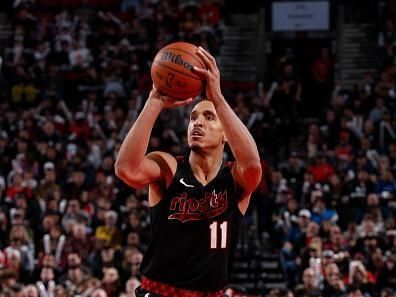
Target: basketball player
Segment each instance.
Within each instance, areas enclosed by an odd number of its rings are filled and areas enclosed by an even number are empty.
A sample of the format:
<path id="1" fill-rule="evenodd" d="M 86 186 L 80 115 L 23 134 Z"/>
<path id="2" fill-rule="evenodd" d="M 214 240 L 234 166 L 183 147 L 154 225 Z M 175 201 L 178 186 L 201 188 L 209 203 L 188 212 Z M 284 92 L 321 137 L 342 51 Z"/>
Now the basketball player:
<path id="1" fill-rule="evenodd" d="M 193 69 L 196 73 L 206 80 L 206 93 L 207 99 L 196 104 L 191 113 L 188 129 L 188 144 L 191 151 L 187 157 L 175 157 L 165 152 L 156 151 L 146 154 L 151 131 L 160 112 L 164 109 L 192 103 L 192 98 L 182 102 L 161 95 L 154 86 L 141 113 L 123 142 L 115 166 L 116 175 L 133 188 L 149 187 L 149 201 L 152 224 L 152 238 L 140 268 L 143 278 L 140 286 L 136 292 L 136 296 L 195 297 L 211 297 L 224 296 L 223 290 L 227 283 L 241 222 L 249 203 L 250 196 L 260 181 L 261 175 L 261 167 L 257 147 L 250 133 L 232 110 L 222 95 L 220 87 L 220 74 L 214 58 L 202 48 L 198 48 L 197 53 L 205 63 L 206 69 Z M 228 142 L 236 161 L 224 163 L 222 161 L 224 146 Z"/>

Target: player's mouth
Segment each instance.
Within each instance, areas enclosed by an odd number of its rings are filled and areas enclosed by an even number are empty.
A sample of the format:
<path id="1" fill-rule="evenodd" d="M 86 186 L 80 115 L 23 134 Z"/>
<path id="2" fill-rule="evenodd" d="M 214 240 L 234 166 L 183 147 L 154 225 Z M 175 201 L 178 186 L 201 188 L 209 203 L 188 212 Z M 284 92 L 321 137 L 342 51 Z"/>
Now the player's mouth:
<path id="1" fill-rule="evenodd" d="M 199 138 L 204 136 L 204 134 L 201 130 L 197 129 L 195 129 L 191 131 L 190 136 L 193 138 Z"/>

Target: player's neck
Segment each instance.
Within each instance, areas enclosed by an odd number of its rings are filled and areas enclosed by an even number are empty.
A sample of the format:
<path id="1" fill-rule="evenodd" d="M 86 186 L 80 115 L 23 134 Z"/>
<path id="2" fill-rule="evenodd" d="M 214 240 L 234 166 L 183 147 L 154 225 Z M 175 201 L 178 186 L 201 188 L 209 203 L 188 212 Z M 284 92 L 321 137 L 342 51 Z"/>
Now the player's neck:
<path id="1" fill-rule="evenodd" d="M 222 153 L 223 152 L 209 155 L 199 154 L 192 152 L 189 157 L 189 162 L 192 170 L 197 179 L 204 184 L 208 183 L 211 180 L 216 176 L 221 166 L 222 162 Z"/>

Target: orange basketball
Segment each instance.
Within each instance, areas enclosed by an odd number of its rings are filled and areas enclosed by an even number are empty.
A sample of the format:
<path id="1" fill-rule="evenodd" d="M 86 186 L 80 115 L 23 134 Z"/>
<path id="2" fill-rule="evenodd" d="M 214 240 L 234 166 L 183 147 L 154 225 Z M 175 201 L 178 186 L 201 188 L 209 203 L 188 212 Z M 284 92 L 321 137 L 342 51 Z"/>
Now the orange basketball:
<path id="1" fill-rule="evenodd" d="M 206 68 L 201 58 L 196 53 L 197 46 L 189 43 L 181 42 L 176 42 L 168 45 L 161 49 L 154 58 L 151 69 L 151 76 L 154 84 L 161 94 L 180 100 L 184 100 L 191 97 L 193 98 L 201 94 L 203 86 L 203 82 L 197 74 L 193 72 L 192 67 L 196 66 L 200 68 Z"/>

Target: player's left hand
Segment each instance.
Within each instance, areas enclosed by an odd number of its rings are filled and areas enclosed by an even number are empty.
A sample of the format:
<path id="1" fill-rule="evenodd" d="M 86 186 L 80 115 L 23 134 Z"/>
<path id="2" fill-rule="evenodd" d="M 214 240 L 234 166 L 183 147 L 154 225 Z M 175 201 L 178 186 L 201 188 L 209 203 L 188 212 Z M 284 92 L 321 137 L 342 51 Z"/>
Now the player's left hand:
<path id="1" fill-rule="evenodd" d="M 193 98 L 189 98 L 185 100 L 178 100 L 161 94 L 155 86 L 153 83 L 152 89 L 149 95 L 148 101 L 152 104 L 159 104 L 162 110 L 163 109 L 174 108 L 179 107 L 190 104 L 193 100 Z"/>
<path id="2" fill-rule="evenodd" d="M 207 99 L 211 101 L 215 104 L 224 97 L 221 92 L 220 81 L 220 72 L 216 63 L 215 58 L 204 49 L 201 47 L 197 47 L 197 55 L 201 58 L 205 65 L 205 69 L 199 68 L 194 66 L 194 70 L 202 79 L 206 81 L 206 93 Z"/>

